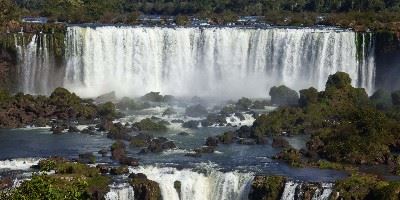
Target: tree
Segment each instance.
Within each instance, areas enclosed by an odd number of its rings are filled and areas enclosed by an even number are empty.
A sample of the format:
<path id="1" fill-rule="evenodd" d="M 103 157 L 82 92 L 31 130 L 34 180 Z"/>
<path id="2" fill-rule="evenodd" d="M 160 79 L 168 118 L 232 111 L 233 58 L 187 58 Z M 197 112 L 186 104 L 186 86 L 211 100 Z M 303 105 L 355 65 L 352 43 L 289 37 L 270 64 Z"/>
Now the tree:
<path id="1" fill-rule="evenodd" d="M 0 0 L 0 24 L 3 24 L 11 20 L 14 20 L 18 18 L 19 14 L 18 8 L 14 2 L 10 0 Z"/>

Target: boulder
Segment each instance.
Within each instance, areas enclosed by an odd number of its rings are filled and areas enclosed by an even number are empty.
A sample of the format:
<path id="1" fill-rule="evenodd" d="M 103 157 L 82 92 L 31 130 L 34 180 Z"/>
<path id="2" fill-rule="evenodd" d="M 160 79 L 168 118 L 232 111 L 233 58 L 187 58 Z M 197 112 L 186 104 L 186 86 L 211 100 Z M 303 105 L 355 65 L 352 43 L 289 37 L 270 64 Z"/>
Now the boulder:
<path id="1" fill-rule="evenodd" d="M 127 166 L 118 166 L 120 167 L 115 167 L 111 168 L 110 173 L 112 175 L 120 175 L 129 173 L 129 170 Z"/>
<path id="2" fill-rule="evenodd" d="M 77 160 L 81 163 L 90 164 L 94 164 L 96 162 L 96 158 L 93 153 L 82 153 L 84 154 L 79 154 L 79 159 Z"/>
<path id="3" fill-rule="evenodd" d="M 290 146 L 289 142 L 282 137 L 274 137 L 272 143 L 272 147 L 277 148 L 289 148 Z"/>
<path id="4" fill-rule="evenodd" d="M 215 137 L 208 137 L 206 140 L 205 146 L 206 144 L 206 146 L 210 146 L 214 147 L 218 146 L 218 139 Z"/>
<path id="5" fill-rule="evenodd" d="M 203 117 L 207 116 L 208 112 L 206 108 L 203 106 L 199 104 L 196 105 L 187 107 L 185 113 L 187 116 L 192 117 Z"/>
<path id="6" fill-rule="evenodd" d="M 131 178 L 130 184 L 133 188 L 134 190 L 134 195 L 135 199 L 146 200 L 158 200 L 162 198 L 161 195 L 161 191 L 159 185 L 154 181 L 147 179 L 146 175 L 142 174 L 132 174 L 128 177 Z"/>
<path id="7" fill-rule="evenodd" d="M 271 97 L 271 103 L 277 105 L 296 105 L 298 104 L 299 96 L 297 92 L 283 85 L 280 86 L 271 88 L 269 94 Z"/>

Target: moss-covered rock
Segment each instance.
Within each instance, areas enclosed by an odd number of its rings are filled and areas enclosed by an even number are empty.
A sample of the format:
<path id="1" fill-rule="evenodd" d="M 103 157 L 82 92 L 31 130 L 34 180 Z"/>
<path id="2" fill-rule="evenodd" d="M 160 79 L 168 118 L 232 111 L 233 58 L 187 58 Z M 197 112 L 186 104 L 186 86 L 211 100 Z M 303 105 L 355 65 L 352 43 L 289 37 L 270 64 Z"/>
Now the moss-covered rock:
<path id="1" fill-rule="evenodd" d="M 271 97 L 271 102 L 272 104 L 281 105 L 294 105 L 298 104 L 299 96 L 297 92 L 283 85 L 277 87 L 275 86 L 270 89 L 269 94 Z"/>
<path id="2" fill-rule="evenodd" d="M 144 119 L 139 122 L 133 124 L 133 126 L 137 128 L 138 130 L 143 131 L 166 131 L 167 129 L 167 127 L 161 123 L 155 122 L 148 118 Z"/>
<path id="3" fill-rule="evenodd" d="M 249 200 L 277 200 L 281 199 L 281 195 L 283 192 L 285 186 L 286 178 L 285 178 L 281 176 L 256 176 L 253 181 L 251 185 L 251 190 L 248 196 Z"/>

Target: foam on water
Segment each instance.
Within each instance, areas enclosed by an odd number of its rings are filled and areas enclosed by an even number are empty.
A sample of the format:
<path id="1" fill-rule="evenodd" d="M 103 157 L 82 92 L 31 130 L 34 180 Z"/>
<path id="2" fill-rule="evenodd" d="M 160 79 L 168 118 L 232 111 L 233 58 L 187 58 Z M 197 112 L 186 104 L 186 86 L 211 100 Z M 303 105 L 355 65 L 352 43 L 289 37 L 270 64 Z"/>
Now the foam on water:
<path id="1" fill-rule="evenodd" d="M 0 169 L 3 170 L 5 169 L 10 170 L 26 170 L 33 166 L 38 164 L 41 159 L 39 158 L 18 158 L 14 159 L 4 160 L 0 161 Z"/>

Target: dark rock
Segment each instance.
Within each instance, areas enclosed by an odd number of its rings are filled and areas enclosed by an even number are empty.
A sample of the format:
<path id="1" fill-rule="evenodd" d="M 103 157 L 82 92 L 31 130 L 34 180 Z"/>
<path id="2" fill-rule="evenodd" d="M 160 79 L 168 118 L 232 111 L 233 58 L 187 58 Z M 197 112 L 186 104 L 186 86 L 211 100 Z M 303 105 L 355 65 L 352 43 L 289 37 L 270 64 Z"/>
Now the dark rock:
<path id="1" fill-rule="evenodd" d="M 244 115 L 241 113 L 236 112 L 234 115 L 238 118 L 241 120 L 239 121 L 244 121 L 245 119 Z"/>
<path id="2" fill-rule="evenodd" d="M 206 108 L 203 106 L 199 104 L 198 105 L 192 106 L 186 108 L 185 114 L 190 117 L 203 117 L 207 116 L 208 112 Z"/>
<path id="3" fill-rule="evenodd" d="M 181 182 L 179 181 L 175 181 L 174 183 L 174 187 L 176 190 L 178 194 L 179 198 L 181 198 Z"/>
<path id="4" fill-rule="evenodd" d="M 168 116 L 176 114 L 178 112 L 175 111 L 171 108 L 167 108 L 162 114 L 162 116 Z"/>
<path id="5" fill-rule="evenodd" d="M 151 119 L 147 118 L 148 119 L 144 119 L 139 122 L 133 124 L 133 126 L 137 128 L 138 130 L 143 131 L 167 131 L 167 127 L 164 125 L 160 123 L 154 122 Z"/>
<path id="6" fill-rule="evenodd" d="M 240 138 L 250 138 L 252 134 L 252 131 L 250 127 L 246 126 L 243 126 L 238 129 L 240 130 L 237 130 L 237 133 Z"/>
<path id="7" fill-rule="evenodd" d="M 117 98 L 116 99 L 116 95 L 114 91 L 98 96 L 95 100 L 97 103 L 115 102 Z"/>
<path id="8" fill-rule="evenodd" d="M 117 124 L 114 124 L 110 131 L 107 133 L 107 137 L 114 140 L 123 140 L 127 141 L 131 140 L 131 136 L 129 135 L 128 134 L 130 130 L 126 127 L 124 126 L 120 123 L 115 123 Z"/>
<path id="9" fill-rule="evenodd" d="M 126 157 L 125 144 L 121 141 L 116 141 L 111 147 L 111 149 L 112 159 L 117 160 L 121 160 L 121 159 Z"/>
<path id="10" fill-rule="evenodd" d="M 101 165 L 97 165 L 96 168 L 98 168 L 101 174 L 106 174 L 110 172 L 110 167 L 106 165 L 102 164 Z"/>
<path id="11" fill-rule="evenodd" d="M 206 140 L 206 141 L 205 145 L 207 146 L 211 146 L 215 147 L 218 146 L 218 139 L 215 137 L 208 137 Z"/>
<path id="12" fill-rule="evenodd" d="M 68 132 L 73 133 L 78 133 L 81 131 L 75 126 L 70 126 L 69 125 Z"/>
<path id="13" fill-rule="evenodd" d="M 94 164 L 96 161 L 96 157 L 92 154 L 94 153 L 82 153 L 84 154 L 79 154 L 79 158 L 78 161 L 82 163 L 89 164 Z"/>
<path id="14" fill-rule="evenodd" d="M 114 126 L 113 122 L 111 121 L 113 120 L 105 119 L 103 120 L 102 120 L 100 124 L 98 126 L 99 131 L 110 131 Z"/>
<path id="15" fill-rule="evenodd" d="M 246 145 L 255 145 L 256 143 L 257 142 L 253 139 L 244 138 L 239 140 L 239 144 Z"/>
<path id="16" fill-rule="evenodd" d="M 53 134 L 62 134 L 64 130 L 64 127 L 60 126 L 54 126 L 49 130 L 53 132 Z"/>
<path id="17" fill-rule="evenodd" d="M 132 174 L 129 176 L 131 179 L 130 183 L 134 190 L 134 195 L 135 199 L 146 200 L 158 200 L 162 198 L 161 195 L 161 191 L 159 185 L 154 181 L 149 180 L 144 174 Z"/>
<path id="18" fill-rule="evenodd" d="M 286 180 L 284 177 L 278 176 L 256 176 L 253 181 L 251 185 L 251 189 L 249 194 L 248 196 L 249 200 L 277 200 L 281 199 L 281 196 L 284 190 Z"/>
<path id="19" fill-rule="evenodd" d="M 201 153 L 196 153 L 198 152 L 194 153 L 189 153 L 185 154 L 185 156 L 190 157 L 195 157 L 196 158 L 201 157 Z"/>
<path id="20" fill-rule="evenodd" d="M 160 92 L 151 92 L 145 95 L 140 98 L 143 101 L 160 102 L 163 102 L 163 98 L 164 99 L 162 95 L 160 95 Z"/>
<path id="21" fill-rule="evenodd" d="M 166 141 L 168 142 L 164 142 L 162 145 L 162 149 L 165 150 L 172 149 L 176 148 L 176 144 L 175 146 L 174 142 L 170 141 Z"/>
<path id="22" fill-rule="evenodd" d="M 119 160 L 120 164 L 129 166 L 133 166 L 134 167 L 139 166 L 139 160 L 131 157 L 124 157 Z"/>
<path id="23" fill-rule="evenodd" d="M 231 144 L 235 142 L 236 133 L 232 132 L 226 132 L 222 135 L 218 136 L 219 141 L 223 144 Z"/>
<path id="24" fill-rule="evenodd" d="M 106 157 L 108 152 L 108 150 L 106 149 L 102 149 L 97 152 L 103 156 L 101 157 Z"/>
<path id="25" fill-rule="evenodd" d="M 140 133 L 139 134 L 131 138 L 130 143 L 133 147 L 144 147 L 148 146 L 149 142 L 152 140 L 152 136 L 148 135 L 149 134 Z"/>
<path id="26" fill-rule="evenodd" d="M 120 175 L 129 173 L 129 170 L 127 166 L 118 166 L 120 167 L 115 167 L 111 168 L 110 173 L 112 175 Z"/>
<path id="27" fill-rule="evenodd" d="M 235 104 L 236 109 L 239 110 L 248 110 L 252 104 L 252 101 L 250 99 L 243 97 Z"/>
<path id="28" fill-rule="evenodd" d="M 186 132 L 181 132 L 179 133 L 178 134 L 178 135 L 183 136 L 189 136 L 190 134 Z"/>
<path id="29" fill-rule="evenodd" d="M 185 122 L 183 120 L 175 119 L 170 121 L 173 123 L 181 123 L 181 124 Z"/>
<path id="30" fill-rule="evenodd" d="M 182 127 L 192 129 L 197 129 L 199 125 L 200 122 L 199 121 L 191 120 L 190 121 L 184 122 L 182 125 Z"/>
<path id="31" fill-rule="evenodd" d="M 209 146 L 205 146 L 198 148 L 194 149 L 195 152 L 198 153 L 214 153 L 215 149 L 215 147 Z"/>
<path id="32" fill-rule="evenodd" d="M 277 148 L 289 148 L 290 146 L 289 142 L 282 137 L 274 137 L 272 143 L 272 147 Z"/>
<path id="33" fill-rule="evenodd" d="M 271 102 L 272 104 L 281 105 L 294 105 L 298 104 L 299 96 L 297 92 L 283 85 L 282 85 L 278 87 L 272 87 L 270 90 L 269 94 L 271 97 Z"/>
<path id="34" fill-rule="evenodd" d="M 93 135 L 94 133 L 95 132 L 89 129 L 90 128 L 86 128 L 80 131 L 82 134 L 88 134 Z"/>

